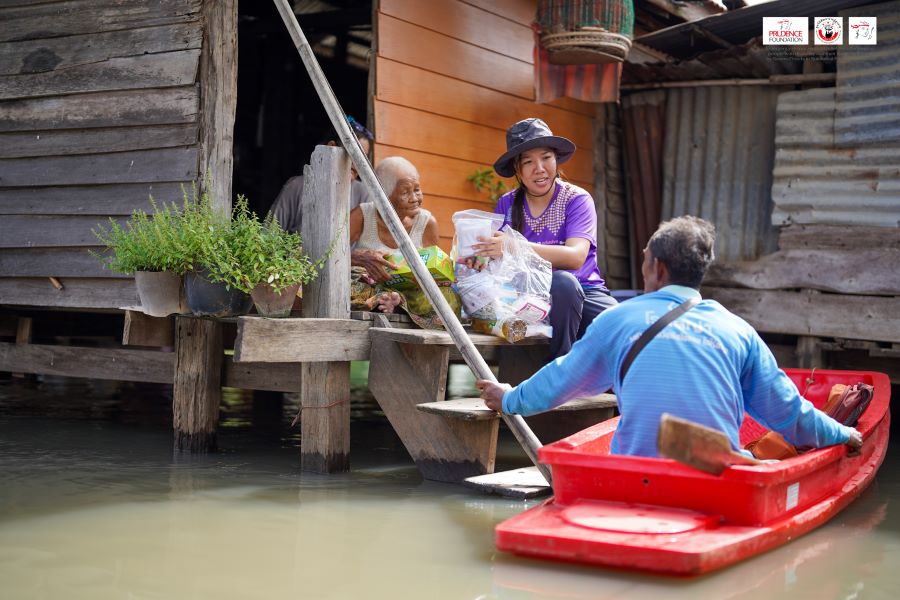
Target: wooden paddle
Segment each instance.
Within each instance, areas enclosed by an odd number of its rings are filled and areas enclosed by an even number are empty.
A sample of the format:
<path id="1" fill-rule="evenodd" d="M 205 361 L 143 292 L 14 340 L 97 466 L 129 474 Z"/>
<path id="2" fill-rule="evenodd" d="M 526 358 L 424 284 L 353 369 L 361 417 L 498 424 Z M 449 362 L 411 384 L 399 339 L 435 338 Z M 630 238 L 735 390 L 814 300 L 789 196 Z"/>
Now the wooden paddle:
<path id="1" fill-rule="evenodd" d="M 429 299 L 468 366 L 478 378 L 496 382 L 495 376 L 464 330 L 456 315 L 440 292 L 435 281 L 421 260 L 407 233 L 390 203 L 360 147 L 345 118 L 344 113 L 327 80 L 287 0 L 274 0 L 275 5 L 291 36 L 333 126 L 383 220 L 393 236 L 419 284 Z M 550 485 L 551 481 L 551 469 L 538 461 L 537 451 L 542 445 L 521 416 L 501 414 L 503 419 L 531 460 Z"/>
<path id="2" fill-rule="evenodd" d="M 720 431 L 664 413 L 661 417 L 657 443 L 660 455 L 667 457 L 702 471 L 717 475 L 721 474 L 729 465 L 757 465 L 761 462 L 733 450 L 727 436 Z"/>

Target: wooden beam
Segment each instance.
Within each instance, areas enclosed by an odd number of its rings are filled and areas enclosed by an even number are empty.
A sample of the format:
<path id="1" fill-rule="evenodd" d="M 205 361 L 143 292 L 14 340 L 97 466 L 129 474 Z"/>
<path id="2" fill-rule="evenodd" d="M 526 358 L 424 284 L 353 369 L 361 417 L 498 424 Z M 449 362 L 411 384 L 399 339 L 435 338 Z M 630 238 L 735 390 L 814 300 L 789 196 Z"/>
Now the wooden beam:
<path id="1" fill-rule="evenodd" d="M 196 79 L 197 68 L 200 52 L 199 48 L 179 51 L 124 57 L 77 65 L 64 69 L 4 76 L 0 74 L 0 100 L 9 100 L 80 93 L 183 86 L 193 84 Z"/>
<path id="2" fill-rule="evenodd" d="M 160 27 L 132 28 L 106 32 L 92 32 L 78 36 L 70 35 L 10 42 L 0 45 L 0 75 L 13 75 L 61 70 L 74 66 L 101 62 L 116 58 L 200 48 L 201 44 L 199 23 L 177 23 Z"/>
<path id="3" fill-rule="evenodd" d="M 223 356 L 222 343 L 222 324 L 213 320 L 198 318 L 178 316 L 176 320 L 173 408 L 174 447 L 178 451 L 200 453 L 216 450 L 216 434 L 221 396 L 221 377 Z"/>
<path id="4" fill-rule="evenodd" d="M 174 317 L 152 317 L 138 310 L 126 310 L 125 314 L 122 345 L 127 346 L 142 346 L 159 347 L 174 346 Z"/>
<path id="5" fill-rule="evenodd" d="M 72 346 L 41 345 L 37 344 L 20 345 L 9 343 L 0 343 L 0 371 L 15 371 L 19 372 L 83 378 L 162 383 L 172 383 L 174 359 L 174 354 L 147 350 L 138 350 L 114 348 L 91 348 Z"/>
<path id="6" fill-rule="evenodd" d="M 0 189 L 0 214 L 5 215 L 97 215 L 104 219 L 108 216 L 129 216 L 136 208 L 150 213 L 152 207 L 149 200 L 151 194 L 157 202 L 182 204 L 183 188 L 190 194 L 191 181 L 182 182 L 140 183 L 113 184 L 101 186 L 67 187 L 37 187 Z"/>
<path id="7" fill-rule="evenodd" d="M 230 214 L 233 170 L 233 134 L 237 97 L 237 0 L 203 0 L 201 11 L 201 20 L 203 28 L 203 44 L 199 70 L 200 87 L 202 91 L 201 101 L 199 175 L 201 186 L 205 187 L 207 175 L 213 188 L 209 190 L 214 205 Z"/>
<path id="8" fill-rule="evenodd" d="M 64 279 L 65 287 L 58 291 L 47 278 L 18 278 L 0 277 L 0 304 L 48 307 L 117 309 L 121 307 L 138 305 L 139 301 L 133 279 L 108 279 L 94 278 L 86 279 L 74 278 Z"/>
<path id="9" fill-rule="evenodd" d="M 0 343 L 0 371 L 7 372 L 16 369 L 24 373 L 43 374 L 68 377 L 173 384 L 175 354 L 171 352 L 117 348 L 103 348 L 71 346 Z M 286 392 L 299 392 L 299 366 L 292 363 L 233 363 L 229 356 L 224 358 L 222 381 L 223 386 L 236 388 Z"/>
<path id="10" fill-rule="evenodd" d="M 178 147 L 103 154 L 67 156 L 57 156 L 11 159 L 0 159 L 0 187 L 66 185 L 89 185 L 113 183 L 162 182 L 191 180 L 195 178 L 198 152 L 195 147 Z"/>
<path id="11" fill-rule="evenodd" d="M 889 342 L 900 342 L 900 299 L 895 297 L 857 296 L 817 293 L 811 290 L 791 291 L 772 291 L 711 287 L 702 288 L 703 297 L 717 300 L 727 308 L 746 320 L 758 331 L 820 337 L 836 337 Z"/>
<path id="12" fill-rule="evenodd" d="M 797 249 L 806 250 L 822 250 L 859 251 L 873 249 L 879 250 L 900 248 L 900 227 L 874 227 L 854 225 L 815 225 L 794 224 L 780 228 L 778 245 L 781 250 L 788 251 Z"/>
<path id="13" fill-rule="evenodd" d="M 193 123 L 197 121 L 199 110 L 199 92 L 196 85 L 174 88 L 130 90 L 101 93 L 73 94 L 56 98 L 45 98 L 7 101 L 0 104 L 0 132 L 31 131 L 109 127 L 120 127 Z"/>
<path id="14" fill-rule="evenodd" d="M 317 146 L 304 170 L 304 190 L 301 202 L 303 217 L 301 232 L 304 240 L 304 251 L 315 260 L 331 251 L 317 278 L 303 288 L 302 315 L 307 318 L 350 319 L 349 203 L 350 197 L 350 161 L 345 151 L 339 147 Z M 350 470 L 350 361 L 346 359 L 327 362 L 304 362 L 301 368 L 301 469 L 321 473 L 327 473 Z M 335 341 L 324 337 L 321 344 L 331 346 Z"/>
<path id="15" fill-rule="evenodd" d="M 760 257 L 753 261 L 713 264 L 704 280 L 705 285 L 721 287 L 743 287 L 768 290 L 805 288 L 847 294 L 900 296 L 900 247 L 887 247 L 863 249 L 820 249 L 814 248 L 783 250 Z"/>
<path id="16" fill-rule="evenodd" d="M 0 158 L 21 158 L 54 155 L 96 154 L 107 152 L 118 152 L 193 145 L 197 143 L 197 135 L 198 127 L 196 123 L 142 126 L 127 128 L 123 127 L 74 131 L 70 130 L 33 132 L 16 132 L 0 133 Z"/>
<path id="17" fill-rule="evenodd" d="M 92 34 L 107 31 L 174 24 L 196 21 L 201 0 L 156 0 L 148 4 L 145 0 L 118 0 L 113 6 L 107 0 L 72 0 L 62 4 L 50 2 L 4 8 L 0 11 L 0 20 L 4 21 L 4 26 L 0 33 L 0 42 L 69 36 L 79 34 Z"/>
<path id="18" fill-rule="evenodd" d="M 234 357 L 236 362 L 316 362 L 369 360 L 369 330 L 371 322 L 347 319 L 301 318 L 272 319 L 260 317 L 238 317 Z"/>

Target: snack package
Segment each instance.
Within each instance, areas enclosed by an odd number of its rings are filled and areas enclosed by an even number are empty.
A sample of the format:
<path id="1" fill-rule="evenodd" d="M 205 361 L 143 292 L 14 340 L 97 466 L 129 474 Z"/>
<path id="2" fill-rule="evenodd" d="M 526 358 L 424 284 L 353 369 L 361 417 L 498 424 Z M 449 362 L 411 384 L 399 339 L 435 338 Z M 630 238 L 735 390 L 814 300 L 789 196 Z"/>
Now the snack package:
<path id="1" fill-rule="evenodd" d="M 454 265 L 450 257 L 436 245 L 419 249 L 419 256 L 437 283 L 447 285 L 455 281 Z M 383 284 L 387 288 L 398 290 L 412 289 L 417 287 L 417 283 L 411 269 L 399 250 L 386 256 L 388 260 L 398 265 L 398 269 L 390 272 L 392 278 Z"/>
<path id="2" fill-rule="evenodd" d="M 548 321 L 550 306 L 550 287 L 552 279 L 552 268 L 549 262 L 538 256 L 520 233 L 508 228 L 504 232 L 503 258 L 491 261 L 482 269 L 473 269 L 460 262 L 456 262 L 456 288 L 461 298 L 465 312 L 472 320 L 472 326 L 475 331 L 492 334 L 512 342 L 528 337 L 541 336 L 552 337 L 552 329 Z"/>

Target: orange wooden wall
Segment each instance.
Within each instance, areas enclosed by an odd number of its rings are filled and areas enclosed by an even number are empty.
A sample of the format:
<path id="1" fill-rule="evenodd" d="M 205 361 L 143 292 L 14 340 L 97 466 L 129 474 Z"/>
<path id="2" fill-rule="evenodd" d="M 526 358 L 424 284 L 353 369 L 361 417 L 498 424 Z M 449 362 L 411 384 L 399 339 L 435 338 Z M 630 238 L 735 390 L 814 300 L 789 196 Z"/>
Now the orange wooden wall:
<path id="1" fill-rule="evenodd" d="M 418 166 L 425 195 L 425 206 L 439 219 L 442 247 L 449 250 L 453 234 L 452 213 L 469 207 L 492 211 L 493 205 L 485 193 L 478 193 L 466 178 L 479 168 L 488 167 L 505 151 L 505 130 L 514 122 L 531 116 L 543 118 L 555 133 L 572 139 L 579 151 L 562 167 L 568 179 L 590 191 L 593 187 L 593 105 L 564 98 L 551 104 L 534 103 L 532 23 L 537 0 L 380 0 L 377 12 L 374 114 L 375 162 L 392 155 L 402 155 Z M 504 180 L 509 188 L 515 179 Z"/>

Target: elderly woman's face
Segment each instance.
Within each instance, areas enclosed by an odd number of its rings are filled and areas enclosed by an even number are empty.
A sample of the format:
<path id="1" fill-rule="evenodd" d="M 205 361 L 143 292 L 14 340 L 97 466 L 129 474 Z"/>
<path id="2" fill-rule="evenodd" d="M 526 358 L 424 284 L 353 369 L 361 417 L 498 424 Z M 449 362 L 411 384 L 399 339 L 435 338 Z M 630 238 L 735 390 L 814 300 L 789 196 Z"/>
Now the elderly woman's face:
<path id="1" fill-rule="evenodd" d="M 419 212 L 423 199 L 418 173 L 411 170 L 406 170 L 401 173 L 393 192 L 389 198 L 396 212 L 400 218 L 416 216 Z"/>
<path id="2" fill-rule="evenodd" d="M 536 196 L 542 196 L 548 193 L 554 184 L 557 173 L 557 161 L 554 149 L 543 147 L 525 151 L 519 157 L 516 164 L 516 172 L 520 180 L 530 194 Z"/>

